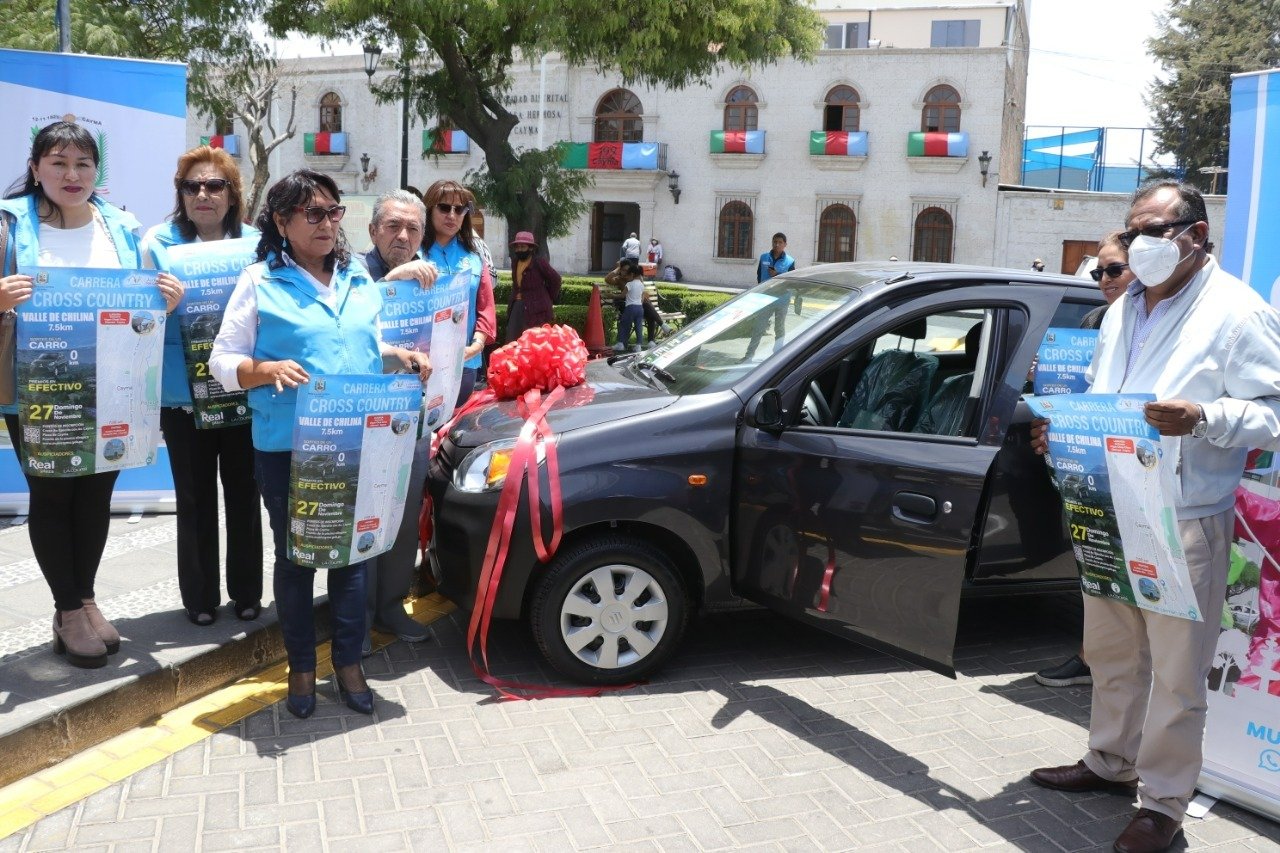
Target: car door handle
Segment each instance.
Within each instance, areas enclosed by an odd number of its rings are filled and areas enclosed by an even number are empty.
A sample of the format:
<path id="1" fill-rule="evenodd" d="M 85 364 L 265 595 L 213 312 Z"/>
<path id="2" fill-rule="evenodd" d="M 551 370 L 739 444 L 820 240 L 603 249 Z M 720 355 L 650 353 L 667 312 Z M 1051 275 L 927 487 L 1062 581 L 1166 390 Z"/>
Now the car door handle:
<path id="1" fill-rule="evenodd" d="M 937 513 L 937 503 L 933 498 L 927 495 L 909 492 L 900 492 L 895 495 L 893 502 L 893 515 L 900 520 L 918 523 L 934 521 Z"/>

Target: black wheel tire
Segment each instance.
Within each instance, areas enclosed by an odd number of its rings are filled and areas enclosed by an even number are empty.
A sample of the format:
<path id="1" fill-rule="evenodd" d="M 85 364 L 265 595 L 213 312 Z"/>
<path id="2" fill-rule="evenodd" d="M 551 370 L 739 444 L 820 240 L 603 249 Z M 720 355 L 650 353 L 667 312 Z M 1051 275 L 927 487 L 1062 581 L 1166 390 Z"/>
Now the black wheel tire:
<path id="1" fill-rule="evenodd" d="M 579 683 L 603 685 L 628 683 L 645 677 L 659 669 L 679 647 L 689 621 L 688 592 L 672 561 L 660 550 L 640 540 L 614 535 L 588 539 L 560 552 L 547 567 L 534 593 L 529 612 L 533 637 L 545 659 L 559 673 Z M 614 588 L 600 592 L 596 585 L 606 571 Z M 634 618 L 663 614 L 665 618 L 639 619 Z"/>

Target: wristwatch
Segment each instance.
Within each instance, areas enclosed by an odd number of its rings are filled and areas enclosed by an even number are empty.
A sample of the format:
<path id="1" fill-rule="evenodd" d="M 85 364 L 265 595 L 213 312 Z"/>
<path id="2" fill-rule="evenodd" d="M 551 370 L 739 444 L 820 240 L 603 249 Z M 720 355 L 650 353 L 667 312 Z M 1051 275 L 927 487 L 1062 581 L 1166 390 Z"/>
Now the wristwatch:
<path id="1" fill-rule="evenodd" d="M 1191 435 L 1196 438 L 1203 438 L 1206 436 L 1208 425 L 1204 410 L 1202 406 L 1198 406 L 1199 414 L 1199 418 L 1191 430 Z"/>

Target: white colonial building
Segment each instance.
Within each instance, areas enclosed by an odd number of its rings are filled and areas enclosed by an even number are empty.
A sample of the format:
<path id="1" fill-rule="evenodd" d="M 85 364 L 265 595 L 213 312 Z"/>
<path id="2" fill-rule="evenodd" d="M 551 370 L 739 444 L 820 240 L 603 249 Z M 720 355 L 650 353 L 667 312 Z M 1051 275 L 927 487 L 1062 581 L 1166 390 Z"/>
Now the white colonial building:
<path id="1" fill-rule="evenodd" d="M 660 238 L 669 263 L 678 264 L 689 281 L 729 284 L 754 282 L 754 264 L 775 231 L 785 232 L 798 264 L 891 257 L 1026 267 L 1034 256 L 1043 256 L 1051 269 L 1067 261 L 1064 241 L 1093 241 L 1111 224 L 1115 203 L 1086 206 L 1099 212 L 1069 219 L 1071 233 L 1036 232 L 1043 243 L 1028 242 L 1001 212 L 999 185 L 1019 180 L 1028 50 L 1026 0 L 884 0 L 877 2 L 814 0 L 828 24 L 826 45 L 810 63 L 791 61 L 745 71 L 726 67 L 706 84 L 680 90 L 627 86 L 590 68 L 572 68 L 552 54 L 518 68 L 506 102 L 521 118 L 512 140 L 518 148 L 577 143 L 568 165 L 591 168 L 595 184 L 585 193 L 592 206 L 569 236 L 553 240 L 549 248 L 554 265 L 570 273 L 611 267 L 627 234 Z M 401 184 L 401 107 L 373 101 L 361 55 L 285 61 L 285 80 L 298 88 L 298 135 L 272 155 L 272 178 L 304 165 L 332 174 L 352 207 L 347 231 L 358 245 L 365 243 L 361 212 L 371 196 Z M 424 127 L 411 120 L 406 184 L 421 190 L 440 177 L 459 180 L 484 161 L 479 147 L 423 159 Z M 485 220 L 485 235 L 501 264 L 508 231 L 500 218 Z M 216 130 L 194 117 L 187 132 L 192 145 Z M 375 75 L 395 75 L 393 61 Z"/>

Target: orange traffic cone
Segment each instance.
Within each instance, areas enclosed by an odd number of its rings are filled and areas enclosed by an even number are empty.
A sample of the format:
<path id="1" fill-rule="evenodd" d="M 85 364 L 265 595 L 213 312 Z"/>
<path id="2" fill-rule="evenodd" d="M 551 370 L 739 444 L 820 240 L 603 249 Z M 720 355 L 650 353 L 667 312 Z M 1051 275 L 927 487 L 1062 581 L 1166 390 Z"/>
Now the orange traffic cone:
<path id="1" fill-rule="evenodd" d="M 585 337 L 584 342 L 591 358 L 597 358 L 612 354 L 612 349 L 606 346 L 603 325 L 601 294 L 599 284 L 594 284 L 589 303 L 587 316 L 585 324 Z"/>

